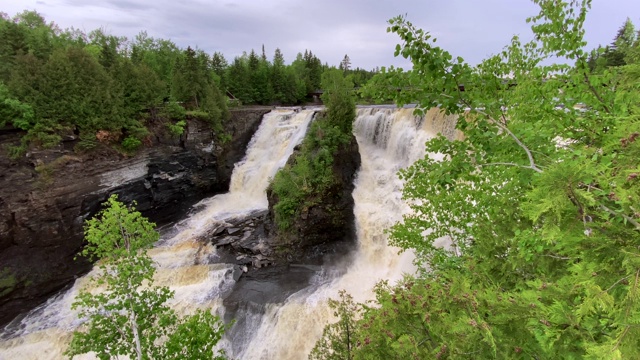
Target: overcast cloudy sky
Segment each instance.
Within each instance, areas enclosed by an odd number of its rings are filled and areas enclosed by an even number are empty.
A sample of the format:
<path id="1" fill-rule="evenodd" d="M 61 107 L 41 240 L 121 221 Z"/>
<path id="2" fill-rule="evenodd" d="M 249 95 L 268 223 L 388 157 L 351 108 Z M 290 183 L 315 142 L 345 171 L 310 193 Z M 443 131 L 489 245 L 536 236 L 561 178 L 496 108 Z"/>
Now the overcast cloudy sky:
<path id="1" fill-rule="evenodd" d="M 525 17 L 538 13 L 536 6 L 529 0 L 319 0 L 312 1 L 288 0 L 57 0 L 0 0 L 0 10 L 12 16 L 25 9 L 38 11 L 49 21 L 55 21 L 61 28 L 73 27 L 88 31 L 101 27 L 111 34 L 132 38 L 143 29 L 151 36 L 171 39 L 181 47 L 196 46 L 210 53 L 220 51 L 229 59 L 251 49 L 260 50 L 263 44 L 270 59 L 276 46 L 282 50 L 288 64 L 297 53 L 309 48 L 323 61 L 335 66 L 348 53 L 353 65 L 367 69 L 385 65 L 407 66 L 406 61 L 392 57 L 396 41 L 395 35 L 386 33 L 386 21 L 396 15 L 407 14 L 410 21 L 435 35 L 439 44 L 454 54 L 474 63 L 501 50 L 514 33 L 526 38 L 530 33 Z M 628 16 L 640 27 L 640 0 L 595 0 L 587 22 L 587 38 L 590 47 L 610 43 L 617 30 Z"/>

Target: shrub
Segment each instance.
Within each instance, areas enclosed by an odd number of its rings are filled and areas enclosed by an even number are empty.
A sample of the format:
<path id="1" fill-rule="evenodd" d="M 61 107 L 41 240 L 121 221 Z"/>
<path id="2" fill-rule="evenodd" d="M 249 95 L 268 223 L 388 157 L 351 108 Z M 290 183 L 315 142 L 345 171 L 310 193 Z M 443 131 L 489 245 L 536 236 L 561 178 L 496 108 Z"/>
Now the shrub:
<path id="1" fill-rule="evenodd" d="M 142 144 L 142 142 L 138 139 L 134 137 L 130 136 L 128 136 L 122 141 L 121 145 L 124 151 L 130 153 L 135 152 Z"/>
<path id="2" fill-rule="evenodd" d="M 187 124 L 185 120 L 181 120 L 175 123 L 176 124 L 168 123 L 166 124 L 169 131 L 173 136 L 178 136 L 182 135 L 184 131 Z"/>
<path id="3" fill-rule="evenodd" d="M 161 111 L 161 116 L 166 118 L 178 120 L 184 120 L 186 117 L 186 111 L 179 103 L 175 102 L 167 102 Z"/>

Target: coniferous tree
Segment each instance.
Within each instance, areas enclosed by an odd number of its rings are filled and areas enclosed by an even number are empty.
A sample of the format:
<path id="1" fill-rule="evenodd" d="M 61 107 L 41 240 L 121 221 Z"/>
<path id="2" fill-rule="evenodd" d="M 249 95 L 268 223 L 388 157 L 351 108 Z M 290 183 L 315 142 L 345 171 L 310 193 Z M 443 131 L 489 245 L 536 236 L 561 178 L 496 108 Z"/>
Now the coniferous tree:
<path id="1" fill-rule="evenodd" d="M 351 61 L 347 54 L 345 54 L 345 55 L 341 62 L 340 61 L 339 69 L 340 69 L 345 73 L 347 73 L 351 68 Z"/>
<path id="2" fill-rule="evenodd" d="M 254 103 L 253 94 L 250 85 L 250 73 L 247 65 L 247 61 L 246 57 L 236 57 L 228 68 L 226 77 L 228 80 L 228 90 L 238 99 L 244 104 L 249 104 Z"/>
<path id="3" fill-rule="evenodd" d="M 24 29 L 26 35 L 24 39 L 27 51 L 31 52 L 37 57 L 41 59 L 45 59 L 50 56 L 54 48 L 54 38 L 59 30 L 54 23 L 47 24 L 44 18 L 38 13 L 34 11 L 24 11 L 13 17 L 13 22 Z"/>
<path id="4" fill-rule="evenodd" d="M 226 89 L 227 85 L 227 81 L 225 76 L 228 65 L 227 61 L 222 53 L 215 51 L 211 58 L 211 67 L 213 71 L 217 77 L 217 82 L 222 90 Z"/>
<path id="5" fill-rule="evenodd" d="M 121 94 L 123 101 L 123 115 L 129 119 L 137 119 L 140 114 L 147 111 L 154 113 L 156 108 L 160 106 L 165 95 L 166 86 L 160 79 L 157 74 L 150 69 L 145 63 L 135 64 L 129 58 L 124 58 L 119 60 L 116 66 L 113 70 L 114 79 L 120 88 Z"/>
<path id="6" fill-rule="evenodd" d="M 307 88 L 308 92 L 311 92 L 321 88 L 321 79 L 323 68 L 321 61 L 310 51 L 307 53 L 305 50 L 305 54 L 307 54 L 304 59 L 305 61 L 305 65 L 308 71 L 308 79 Z"/>
<path id="7" fill-rule="evenodd" d="M 284 58 L 279 48 L 276 48 L 274 55 L 271 69 L 270 80 L 273 90 L 273 97 L 276 102 L 282 103 L 286 103 L 290 100 L 287 94 L 287 88 L 290 84 L 287 83 L 287 79 L 284 61 Z"/>
<path id="8" fill-rule="evenodd" d="M 249 75 L 249 86 L 251 94 L 251 103 L 266 104 L 271 101 L 273 91 L 269 80 L 270 65 L 266 60 L 262 60 L 253 49 L 248 56 L 247 63 Z"/>
<path id="9" fill-rule="evenodd" d="M 196 52 L 189 46 L 184 52 L 182 57 L 178 58 L 174 67 L 171 91 L 171 95 L 176 101 L 184 103 L 185 108 L 190 109 L 198 108 L 203 96 L 206 86 L 202 69 L 201 59 L 197 59 Z"/>
<path id="10" fill-rule="evenodd" d="M 97 130 L 102 129 L 116 131 L 120 128 L 122 119 L 118 107 L 118 99 L 112 96 L 111 89 L 111 80 L 98 61 L 83 49 L 71 47 L 65 50 L 61 49 L 55 51 L 43 67 L 42 72 L 43 76 L 39 78 L 37 85 L 40 94 L 34 104 L 38 108 L 36 112 L 40 118 L 54 124 L 58 127 L 69 128 L 77 127 L 81 135 L 88 139 L 94 137 Z"/>

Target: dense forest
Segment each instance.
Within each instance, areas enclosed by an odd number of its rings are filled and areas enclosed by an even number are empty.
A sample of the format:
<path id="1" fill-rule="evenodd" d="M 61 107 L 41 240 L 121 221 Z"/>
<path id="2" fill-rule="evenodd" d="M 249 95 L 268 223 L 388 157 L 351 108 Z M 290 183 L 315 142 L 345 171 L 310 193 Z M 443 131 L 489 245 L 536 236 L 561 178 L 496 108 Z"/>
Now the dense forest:
<path id="1" fill-rule="evenodd" d="M 320 89 L 321 74 L 331 67 L 308 50 L 298 54 L 293 62 L 286 64 L 283 53 L 277 48 L 270 61 L 263 48 L 260 55 L 253 50 L 229 61 L 219 51 L 212 54 L 190 47 L 182 49 L 170 40 L 151 38 L 143 31 L 133 39 L 109 34 L 100 29 L 85 33 L 74 28 L 62 30 L 53 22 L 48 23 L 35 11 L 25 11 L 10 18 L 4 13 L 0 18 L 0 127 L 11 126 L 26 131 L 21 145 L 10 148 L 11 156 L 20 157 L 29 146 L 48 147 L 56 145 L 64 138 L 79 138 L 76 151 L 87 151 L 102 143 L 114 145 L 125 153 L 134 151 L 146 141 L 150 127 L 158 123 L 166 125 L 170 132 L 179 135 L 184 129 L 184 117 L 191 116 L 210 122 L 214 130 L 221 135 L 221 125 L 228 117 L 228 106 L 259 104 L 264 105 L 296 105 L 310 100 L 309 94 Z M 350 58 L 346 55 L 338 66 L 357 87 L 363 85 L 374 72 L 351 68 Z"/>

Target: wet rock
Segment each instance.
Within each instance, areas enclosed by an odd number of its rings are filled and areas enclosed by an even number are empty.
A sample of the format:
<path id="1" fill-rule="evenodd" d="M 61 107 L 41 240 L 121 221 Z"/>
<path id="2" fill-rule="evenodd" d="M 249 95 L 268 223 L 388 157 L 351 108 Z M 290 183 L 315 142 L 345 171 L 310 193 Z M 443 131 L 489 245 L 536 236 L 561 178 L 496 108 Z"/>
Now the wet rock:
<path id="1" fill-rule="evenodd" d="M 322 270 L 322 267 L 317 265 L 299 264 L 289 264 L 290 268 L 294 271 L 298 269 L 302 271 L 306 271 L 304 270 L 318 272 Z"/>
<path id="2" fill-rule="evenodd" d="M 215 245 L 220 246 L 228 245 L 238 240 L 238 237 L 228 236 L 226 237 L 223 238 L 223 239 L 216 242 Z"/>
<path id="3" fill-rule="evenodd" d="M 235 265 L 233 269 L 233 280 L 237 282 L 240 278 L 244 272 L 241 266 L 237 265 Z"/>
<path id="4" fill-rule="evenodd" d="M 230 256 L 235 258 L 235 264 L 242 265 L 250 265 L 254 268 L 261 268 L 267 266 L 273 266 L 275 262 L 274 250 L 267 238 L 264 224 L 267 219 L 268 211 L 264 210 L 248 214 L 246 217 L 229 220 L 225 224 L 221 224 L 219 230 L 210 232 L 206 240 L 211 242 L 216 245 L 221 247 L 220 250 L 230 252 Z M 230 233 L 237 234 L 233 236 L 225 235 Z"/>

